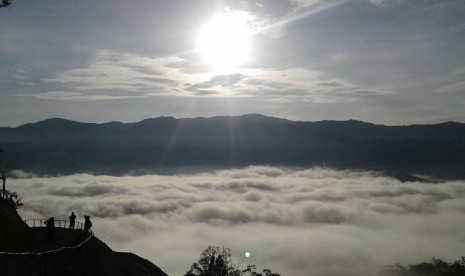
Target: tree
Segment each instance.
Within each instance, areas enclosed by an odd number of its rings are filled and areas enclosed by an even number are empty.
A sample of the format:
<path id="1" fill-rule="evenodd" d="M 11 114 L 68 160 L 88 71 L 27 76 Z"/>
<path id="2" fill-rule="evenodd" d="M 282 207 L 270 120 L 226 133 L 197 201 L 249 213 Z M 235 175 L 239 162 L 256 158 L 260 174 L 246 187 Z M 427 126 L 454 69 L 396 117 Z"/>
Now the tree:
<path id="1" fill-rule="evenodd" d="M 397 276 L 410 276 L 427 275 L 431 275 L 458 276 L 465 275 L 465 257 L 462 257 L 461 259 L 451 263 L 446 262 L 440 259 L 433 258 L 430 262 L 423 262 L 421 263 L 408 265 L 407 267 L 399 264 L 392 266 L 388 266 L 382 270 L 382 275 Z"/>
<path id="2" fill-rule="evenodd" d="M 0 4 L 0 8 L 8 7 L 8 6 L 12 5 L 12 4 L 11 0 L 1 0 Z"/>
<path id="3" fill-rule="evenodd" d="M 280 274 L 276 273 L 274 273 L 269 269 L 263 269 L 263 276 L 280 276 Z"/>
<path id="4" fill-rule="evenodd" d="M 242 271 L 241 276 L 280 276 L 280 274 L 274 273 L 269 269 L 263 269 L 262 273 L 260 273 L 256 272 L 256 265 L 247 265 L 247 268 L 243 270 Z"/>
<path id="5" fill-rule="evenodd" d="M 231 258 L 232 254 L 230 249 L 228 248 L 210 246 L 202 252 L 198 261 L 192 264 L 191 268 L 184 276 L 240 276 L 241 274 L 239 269 L 232 262 Z"/>
<path id="6" fill-rule="evenodd" d="M 191 269 L 184 276 L 280 276 L 280 274 L 274 273 L 269 269 L 264 269 L 263 274 L 256 272 L 256 265 L 247 265 L 247 268 L 241 271 L 237 265 L 233 264 L 231 257 L 231 250 L 228 248 L 210 246 L 202 252 L 198 261 L 191 265 Z"/>
<path id="7" fill-rule="evenodd" d="M 254 265 L 247 265 L 247 268 L 243 270 L 242 269 L 241 276 L 263 276 L 263 275 L 256 272 L 256 266 Z"/>
<path id="8" fill-rule="evenodd" d="M 6 191 L 6 195 L 5 199 L 9 205 L 17 210 L 23 205 L 21 202 L 22 198 L 18 196 L 19 195 L 15 192 L 12 192 Z"/>

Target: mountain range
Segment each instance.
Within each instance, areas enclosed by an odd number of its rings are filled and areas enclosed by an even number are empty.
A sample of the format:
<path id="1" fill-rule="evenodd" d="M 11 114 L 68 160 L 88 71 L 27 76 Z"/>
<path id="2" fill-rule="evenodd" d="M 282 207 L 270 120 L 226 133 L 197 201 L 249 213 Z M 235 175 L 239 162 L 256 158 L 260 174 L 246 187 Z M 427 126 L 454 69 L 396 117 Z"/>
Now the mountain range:
<path id="1" fill-rule="evenodd" d="M 171 117 L 159 117 L 132 123 L 111 122 L 99 124 L 79 122 L 55 118 L 14 127 L 0 127 L 0 149 L 5 150 L 0 159 L 0 166 L 8 171 L 22 170 L 40 175 L 62 175 L 76 173 L 86 173 L 116 175 L 154 173 L 179 173 L 203 170 L 233 168 L 254 165 L 264 165 L 296 167 L 324 166 L 342 169 L 366 169 L 383 171 L 394 168 L 445 179 L 465 179 L 465 124 L 453 122 L 427 125 L 387 126 L 352 120 L 344 121 L 322 121 L 312 122 L 294 121 L 255 114 L 238 116 L 223 116 L 208 118 L 194 118 L 178 119 Z"/>

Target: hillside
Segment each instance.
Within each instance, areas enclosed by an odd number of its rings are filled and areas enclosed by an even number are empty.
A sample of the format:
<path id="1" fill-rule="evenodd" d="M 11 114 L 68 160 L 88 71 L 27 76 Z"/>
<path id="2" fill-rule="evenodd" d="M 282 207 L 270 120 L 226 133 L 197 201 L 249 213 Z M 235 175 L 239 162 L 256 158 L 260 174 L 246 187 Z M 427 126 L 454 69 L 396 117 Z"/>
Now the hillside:
<path id="1" fill-rule="evenodd" d="M 35 238 L 31 230 L 12 207 L 4 200 L 0 197 L 0 222 L 2 226 L 0 228 L 0 252 L 6 251 L 7 252 L 21 252 L 26 250 L 34 245 Z"/>
<path id="2" fill-rule="evenodd" d="M 465 124 L 450 122 L 432 125 L 390 126 L 376 125 L 353 120 L 340 121 L 298 122 L 254 114 L 244 116 L 179 119 L 164 116 L 133 123 L 110 122 L 101 124 L 83 123 L 61 119 L 50 119 L 13 128 L 0 128 L 0 148 L 6 151 L 0 160 L 2 166 L 10 170 L 18 169 L 46 175 L 62 175 L 82 172 L 114 175 L 152 173 L 170 173 L 179 171 L 239 167 L 251 165 L 267 165 L 304 167 L 311 166 L 327 166 L 346 169 L 368 169 L 384 171 L 390 168 L 398 168 L 411 172 L 451 179 L 465 179 L 465 173 L 461 168 L 465 167 Z"/>
<path id="3" fill-rule="evenodd" d="M 17 276 L 28 275 L 69 275 L 73 276 L 92 275 L 128 275 L 167 276 L 164 272 L 147 260 L 130 253 L 115 252 L 96 237 L 85 234 L 80 230 L 73 230 L 61 228 L 57 228 L 55 241 L 49 241 L 46 237 L 44 228 L 32 228 L 28 227 L 14 209 L 4 200 L 0 198 L 0 241 L 0 275 L 13 275 Z M 14 254 L 15 252 L 24 254 Z M 8 251 L 10 254 L 3 253 Z"/>

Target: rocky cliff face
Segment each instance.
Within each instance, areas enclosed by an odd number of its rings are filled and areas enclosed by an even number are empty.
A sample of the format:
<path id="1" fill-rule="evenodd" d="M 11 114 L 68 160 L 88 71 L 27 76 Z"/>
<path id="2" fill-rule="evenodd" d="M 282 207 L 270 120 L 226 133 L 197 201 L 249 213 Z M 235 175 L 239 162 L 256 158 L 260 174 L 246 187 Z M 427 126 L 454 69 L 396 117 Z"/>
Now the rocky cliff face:
<path id="1" fill-rule="evenodd" d="M 0 274 L 5 276 L 14 275 L 18 276 L 27 275 L 49 276 L 60 275 L 76 276 L 87 275 L 92 276 L 103 275 L 121 276 L 126 275 L 168 276 L 161 269 L 147 260 L 131 253 L 114 252 L 103 242 L 96 237 L 78 230 L 56 229 L 55 241 L 51 242 L 45 236 L 45 228 L 31 228 L 23 221 L 14 208 L 9 205 L 6 201 L 0 198 Z M 29 252 L 23 255 L 17 253 Z"/>

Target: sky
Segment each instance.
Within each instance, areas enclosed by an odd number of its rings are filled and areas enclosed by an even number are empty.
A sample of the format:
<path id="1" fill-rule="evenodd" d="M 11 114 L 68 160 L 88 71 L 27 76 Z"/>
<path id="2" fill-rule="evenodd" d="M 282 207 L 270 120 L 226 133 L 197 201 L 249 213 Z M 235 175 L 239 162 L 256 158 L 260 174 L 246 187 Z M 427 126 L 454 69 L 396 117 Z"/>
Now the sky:
<path id="1" fill-rule="evenodd" d="M 223 0 L 139 0 L 59 1 L 15 0 L 13 7 L 0 9 L 0 94 L 0 126 L 14 126 L 53 117 L 96 123 L 113 121 L 132 122 L 160 116 L 189 117 L 260 113 L 265 115 L 305 121 L 354 119 L 391 125 L 424 124 L 452 121 L 465 122 L 463 110 L 465 101 L 465 6 L 462 0 Z"/>
<path id="2" fill-rule="evenodd" d="M 156 175 L 113 177 L 81 174 L 49 178 L 39 178 L 22 171 L 13 172 L 7 184 L 8 188 L 17 192 L 23 197 L 20 213 L 23 219 L 45 218 L 66 219 L 73 210 L 81 223 L 84 215 L 90 215 L 95 235 L 114 250 L 134 253 L 153 262 L 169 275 L 184 275 L 203 250 L 210 245 L 231 248 L 235 262 L 245 268 L 247 264 L 255 264 L 259 270 L 267 268 L 282 275 L 301 276 L 329 276 L 374 275 L 386 265 L 400 264 L 404 265 L 430 261 L 434 257 L 451 262 L 464 255 L 463 244 L 465 240 L 465 181 L 450 181 L 434 184 L 411 182 L 402 183 L 374 172 L 337 170 L 317 168 L 295 170 L 275 167 L 256 166 L 205 173 L 164 176 Z M 248 259 L 244 252 L 250 252 Z"/>

